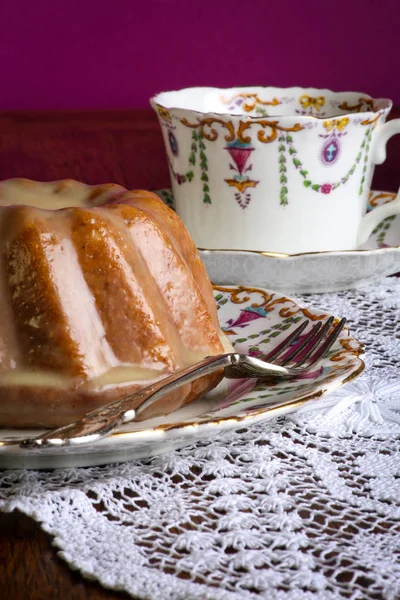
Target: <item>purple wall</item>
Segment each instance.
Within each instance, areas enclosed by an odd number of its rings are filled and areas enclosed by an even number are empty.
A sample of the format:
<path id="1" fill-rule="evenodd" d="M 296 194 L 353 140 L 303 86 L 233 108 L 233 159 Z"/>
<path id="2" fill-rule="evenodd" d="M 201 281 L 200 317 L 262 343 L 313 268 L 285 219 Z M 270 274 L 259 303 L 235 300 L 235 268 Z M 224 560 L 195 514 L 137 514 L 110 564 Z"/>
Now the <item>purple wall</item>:
<path id="1" fill-rule="evenodd" d="M 398 0 L 253 0 L 140 0 L 3 0 L 0 10 L 0 109 L 117 108 L 146 107 L 150 96 L 157 91 L 195 85 L 305 85 L 364 91 L 376 96 L 390 97 L 400 105 L 400 11 Z"/>

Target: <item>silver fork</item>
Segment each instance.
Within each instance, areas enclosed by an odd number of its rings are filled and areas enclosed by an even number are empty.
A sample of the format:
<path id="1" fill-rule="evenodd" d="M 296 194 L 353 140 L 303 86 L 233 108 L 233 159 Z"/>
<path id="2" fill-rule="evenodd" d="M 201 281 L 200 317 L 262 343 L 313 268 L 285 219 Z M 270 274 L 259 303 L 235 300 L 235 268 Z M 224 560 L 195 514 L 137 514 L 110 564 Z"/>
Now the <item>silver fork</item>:
<path id="1" fill-rule="evenodd" d="M 330 317 L 323 325 L 319 322 L 300 340 L 301 335 L 310 322 L 305 320 L 275 348 L 261 359 L 242 354 L 232 353 L 208 357 L 196 364 L 163 379 L 139 391 L 89 413 L 81 420 L 66 426 L 51 430 L 35 438 L 26 439 L 19 442 L 20 447 L 27 449 L 51 448 L 92 443 L 109 435 L 123 424 L 133 421 L 161 397 L 201 377 L 222 369 L 226 378 L 269 378 L 288 379 L 304 374 L 326 355 L 338 337 L 346 322 L 344 318 L 334 325 L 334 317 Z"/>

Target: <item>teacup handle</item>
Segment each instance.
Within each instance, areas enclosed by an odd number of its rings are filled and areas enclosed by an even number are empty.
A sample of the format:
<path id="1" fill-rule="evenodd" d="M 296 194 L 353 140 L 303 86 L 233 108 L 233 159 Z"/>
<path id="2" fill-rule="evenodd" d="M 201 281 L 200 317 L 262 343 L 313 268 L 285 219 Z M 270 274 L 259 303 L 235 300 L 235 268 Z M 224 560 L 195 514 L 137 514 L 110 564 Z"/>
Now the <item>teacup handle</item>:
<path id="1" fill-rule="evenodd" d="M 363 244 L 369 237 L 376 226 L 385 218 L 400 213 L 400 188 L 395 200 L 394 200 L 382 206 L 375 208 L 362 218 L 359 229 L 357 239 L 357 247 Z M 374 150 L 373 161 L 376 165 L 384 162 L 386 158 L 386 144 L 391 137 L 397 133 L 400 133 L 400 119 L 395 119 L 384 124 L 377 133 Z"/>

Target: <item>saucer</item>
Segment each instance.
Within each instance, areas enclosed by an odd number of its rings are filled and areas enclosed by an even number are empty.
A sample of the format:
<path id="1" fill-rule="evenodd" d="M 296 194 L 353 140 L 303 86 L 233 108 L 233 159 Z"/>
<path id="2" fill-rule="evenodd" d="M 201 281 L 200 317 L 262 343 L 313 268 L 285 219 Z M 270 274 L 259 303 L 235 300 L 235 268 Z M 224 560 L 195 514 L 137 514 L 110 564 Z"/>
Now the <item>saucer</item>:
<path id="1" fill-rule="evenodd" d="M 26 468 L 43 469 L 99 465 L 153 456 L 191 444 L 201 439 L 215 437 L 230 429 L 236 429 L 292 412 L 360 375 L 364 368 L 362 359 L 363 347 L 345 326 L 325 359 L 309 372 L 291 380 L 270 382 L 247 379 L 224 380 L 217 388 L 202 398 L 166 416 L 137 423 L 126 423 L 115 433 L 95 443 L 80 446 L 54 447 L 44 450 L 19 448 L 19 440 L 41 434 L 43 430 L 24 430 L 0 429 L 0 468 Z M 247 353 L 260 358 L 272 350 L 304 320 L 308 320 L 307 332 L 318 321 L 324 323 L 330 315 L 311 307 L 305 308 L 286 296 L 270 290 L 241 286 L 214 286 L 214 293 L 221 327 L 234 347 L 236 352 Z"/>
<path id="2" fill-rule="evenodd" d="M 270 288 L 288 293 L 308 293 L 338 291 L 363 285 L 400 271 L 400 215 L 387 217 L 378 225 L 366 243 L 355 250 L 323 252 L 314 252 L 289 255 L 270 252 L 235 250 L 220 250 L 200 249 L 200 254 L 210 278 L 214 283 L 252 285 Z M 396 194 L 387 192 L 371 191 L 369 199 L 369 211 L 377 206 L 395 200 Z M 154 192 L 173 209 L 174 199 L 170 188 Z"/>

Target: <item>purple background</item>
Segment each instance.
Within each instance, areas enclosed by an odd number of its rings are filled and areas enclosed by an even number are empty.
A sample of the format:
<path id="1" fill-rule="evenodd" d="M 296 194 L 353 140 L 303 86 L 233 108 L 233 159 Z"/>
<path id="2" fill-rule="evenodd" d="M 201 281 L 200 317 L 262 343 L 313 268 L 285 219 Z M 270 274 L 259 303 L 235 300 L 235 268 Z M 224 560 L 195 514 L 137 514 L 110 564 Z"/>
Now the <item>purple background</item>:
<path id="1" fill-rule="evenodd" d="M 158 91 L 196 85 L 267 85 L 286 86 L 295 85 L 329 87 L 338 91 L 348 89 L 391 98 L 400 105 L 400 50 L 399 37 L 400 25 L 398 0 L 340 0 L 328 2 L 321 0 L 197 0 L 63 0 L 3 0 L 0 10 L 0 54 L 1 76 L 0 109 L 123 108 L 148 106 L 148 98 Z"/>

